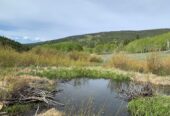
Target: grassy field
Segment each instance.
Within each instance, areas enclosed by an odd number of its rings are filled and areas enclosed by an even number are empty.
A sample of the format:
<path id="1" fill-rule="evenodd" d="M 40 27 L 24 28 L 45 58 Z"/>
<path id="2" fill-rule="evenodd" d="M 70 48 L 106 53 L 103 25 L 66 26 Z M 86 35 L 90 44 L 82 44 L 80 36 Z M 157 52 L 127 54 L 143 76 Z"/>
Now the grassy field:
<path id="1" fill-rule="evenodd" d="M 128 104 L 128 108 L 131 113 L 132 116 L 169 116 L 170 114 L 170 97 L 168 96 L 157 96 L 153 97 L 140 98 L 133 100 Z"/>

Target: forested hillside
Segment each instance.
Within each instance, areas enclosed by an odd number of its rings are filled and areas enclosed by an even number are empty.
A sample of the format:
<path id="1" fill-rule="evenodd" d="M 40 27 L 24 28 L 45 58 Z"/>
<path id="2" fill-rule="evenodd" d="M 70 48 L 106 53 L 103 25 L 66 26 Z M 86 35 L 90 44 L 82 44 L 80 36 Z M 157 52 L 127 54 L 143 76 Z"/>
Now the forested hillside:
<path id="1" fill-rule="evenodd" d="M 30 49 L 28 47 L 23 45 L 18 42 L 12 40 L 6 37 L 2 36 L 0 36 L 0 47 L 5 48 L 12 48 L 16 50 L 17 51 L 24 51 Z"/>
<path id="2" fill-rule="evenodd" d="M 14 49 L 18 51 L 22 51 L 29 50 L 29 48 L 34 47 L 39 47 L 56 49 L 56 50 L 64 52 L 75 51 L 84 51 L 92 53 L 97 53 L 101 54 L 106 53 L 113 53 L 114 51 L 118 51 L 125 50 L 131 52 L 145 52 L 150 51 L 154 49 L 165 50 L 167 45 L 167 39 L 169 39 L 170 34 L 166 34 L 170 31 L 170 29 L 157 29 L 153 30 L 135 31 L 121 31 L 105 32 L 89 34 L 73 36 L 68 37 L 50 41 L 35 43 L 27 45 L 23 45 L 6 37 L 0 36 L 0 46 L 3 47 L 9 47 Z"/>
<path id="3" fill-rule="evenodd" d="M 129 51 L 130 52 L 145 52 L 158 51 L 162 51 L 170 49 L 170 33 L 166 33 L 164 34 L 152 37 L 149 37 L 141 39 L 136 40 L 129 43 L 125 48 L 125 50 Z"/>
<path id="4" fill-rule="evenodd" d="M 110 53 L 116 50 L 122 50 L 128 43 L 137 39 L 143 38 L 156 36 L 162 34 L 169 32 L 170 32 L 170 29 L 156 29 L 154 30 L 133 31 L 119 31 L 105 32 L 90 34 L 80 35 L 76 36 L 72 36 L 55 40 L 43 42 L 33 44 L 29 44 L 32 46 L 41 45 L 46 45 L 51 46 L 54 48 L 55 45 L 59 46 L 60 45 L 55 43 L 60 43 L 62 44 L 60 47 L 63 45 L 64 48 L 65 46 L 66 45 L 62 43 L 65 42 L 72 42 L 73 44 L 76 43 L 76 45 L 78 44 L 83 47 L 84 52 L 85 51 L 99 53 Z"/>

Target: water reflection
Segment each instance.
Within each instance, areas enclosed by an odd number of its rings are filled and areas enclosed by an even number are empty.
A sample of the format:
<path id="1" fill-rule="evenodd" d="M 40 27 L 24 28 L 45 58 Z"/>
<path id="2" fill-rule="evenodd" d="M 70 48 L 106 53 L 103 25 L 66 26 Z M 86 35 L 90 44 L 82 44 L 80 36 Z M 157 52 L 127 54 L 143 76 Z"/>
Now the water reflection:
<path id="1" fill-rule="evenodd" d="M 72 81 L 74 87 L 78 87 L 88 84 L 88 80 L 90 79 L 82 78 L 84 79 L 76 79 Z"/>
<path id="2" fill-rule="evenodd" d="M 129 114 L 127 108 L 127 102 L 120 98 L 118 98 L 120 90 L 123 88 L 125 88 L 123 89 L 129 88 L 132 83 L 130 82 L 117 82 L 112 80 L 98 79 L 89 79 L 86 78 L 82 79 L 74 79 L 69 81 L 65 83 L 61 83 L 57 84 L 57 89 L 61 89 L 64 91 L 60 94 L 56 94 L 56 99 L 60 101 L 62 103 L 66 104 L 66 107 L 72 108 L 75 110 L 71 112 L 75 113 L 74 114 L 79 112 L 81 109 L 81 111 L 85 111 L 87 107 L 82 107 L 82 102 L 84 103 L 88 103 L 89 98 L 93 98 L 93 103 L 91 107 L 94 109 L 94 113 L 96 114 L 101 111 L 101 108 L 103 108 L 102 116 L 112 116 L 116 114 L 117 115 L 124 116 L 128 116 Z M 170 94 L 170 87 L 162 87 L 154 86 L 154 90 L 158 92 L 158 93 L 169 94 Z M 143 85 L 138 84 L 139 87 Z M 66 110 L 61 108 L 60 110 Z M 104 109 L 103 107 L 104 105 Z"/>
<path id="3" fill-rule="evenodd" d="M 108 83 L 107 88 L 109 88 L 111 92 L 119 92 L 122 87 L 127 86 L 128 86 L 128 82 L 127 81 L 121 82 L 120 81 L 108 80 Z"/>
<path id="4" fill-rule="evenodd" d="M 75 114 L 79 113 L 81 109 L 81 111 L 86 111 L 88 107 L 82 107 L 82 104 L 86 103 L 88 103 L 89 99 L 89 98 L 93 98 L 93 102 L 90 107 L 94 108 L 93 109 L 93 113 L 96 114 L 101 113 L 102 110 L 102 116 L 112 116 L 115 114 L 117 114 L 123 116 L 128 116 L 127 106 L 127 102 L 117 98 L 118 94 L 116 91 L 117 88 L 121 87 L 122 82 L 115 82 L 110 80 L 100 79 L 74 79 L 76 80 L 72 80 L 66 83 L 60 83 L 58 84 L 57 89 L 61 89 L 64 90 L 62 94 L 58 94 L 56 95 L 56 99 L 60 101 L 62 103 L 66 104 L 66 107 L 69 107 L 74 110 L 70 111 L 67 110 L 68 113 L 72 112 Z M 67 111 L 64 109 L 60 109 L 65 111 Z M 88 105 L 86 104 L 85 104 L 85 106 Z"/>

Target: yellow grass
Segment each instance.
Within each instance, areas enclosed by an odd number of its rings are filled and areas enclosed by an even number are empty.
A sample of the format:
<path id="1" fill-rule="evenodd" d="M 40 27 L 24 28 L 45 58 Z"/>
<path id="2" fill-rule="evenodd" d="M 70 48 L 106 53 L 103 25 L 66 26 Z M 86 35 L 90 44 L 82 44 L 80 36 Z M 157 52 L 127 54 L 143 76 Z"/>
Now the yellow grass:
<path id="1" fill-rule="evenodd" d="M 107 65 L 111 67 L 119 68 L 119 69 L 131 71 L 142 72 L 148 73 L 149 72 L 154 74 L 163 75 L 169 75 L 170 73 L 170 56 L 168 57 L 161 57 L 160 54 L 156 53 L 153 53 L 147 56 L 147 58 L 143 60 L 139 59 L 130 58 L 128 55 L 122 53 L 114 55 Z"/>
<path id="2" fill-rule="evenodd" d="M 108 64 L 109 66 L 125 70 L 131 70 L 139 72 L 144 72 L 146 68 L 147 68 L 146 63 L 145 61 L 133 59 L 129 58 L 126 54 L 120 53 L 121 54 L 114 55 L 111 60 Z"/>
<path id="3" fill-rule="evenodd" d="M 4 48 L 0 49 L 0 66 L 6 67 L 13 66 L 28 66 L 32 65 L 37 66 L 80 66 L 95 65 L 97 58 L 94 60 L 92 60 L 93 56 L 92 56 L 89 54 L 81 52 L 80 52 L 62 53 L 55 50 L 47 49 L 42 49 L 44 48 L 38 49 L 34 49 L 31 51 L 27 52 L 19 53 L 11 49 L 2 49 Z"/>
<path id="4" fill-rule="evenodd" d="M 17 68 L 5 69 L 7 68 L 0 68 L 0 99 L 6 98 L 10 98 L 12 94 L 18 91 L 18 89 L 22 88 L 26 86 L 37 87 L 41 87 L 46 89 L 50 89 L 54 87 L 54 82 L 51 80 L 45 79 L 47 78 L 42 78 L 33 76 L 25 75 L 19 76 L 17 75 L 19 71 Z"/>

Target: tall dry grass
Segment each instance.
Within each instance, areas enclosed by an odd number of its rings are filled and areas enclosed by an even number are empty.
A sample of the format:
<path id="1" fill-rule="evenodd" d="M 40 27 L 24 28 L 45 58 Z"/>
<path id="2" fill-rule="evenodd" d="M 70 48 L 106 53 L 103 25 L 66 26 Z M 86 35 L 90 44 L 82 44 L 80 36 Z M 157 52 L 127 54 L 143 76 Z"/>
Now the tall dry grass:
<path id="1" fill-rule="evenodd" d="M 144 72 L 147 67 L 146 62 L 141 60 L 132 59 L 127 56 L 127 55 L 123 53 L 119 53 L 119 54 L 114 55 L 110 61 L 108 62 L 108 66 L 109 66 L 125 70 L 130 70 L 140 72 Z"/>
<path id="2" fill-rule="evenodd" d="M 121 53 L 114 55 L 107 65 L 108 66 L 118 68 L 123 70 L 134 71 L 147 73 L 149 72 L 154 74 L 163 75 L 170 75 L 170 56 L 168 57 L 163 57 L 158 53 L 152 53 L 147 56 L 146 59 L 142 60 L 140 59 L 136 59 L 129 57 L 127 54 Z"/>
<path id="3" fill-rule="evenodd" d="M 96 59 L 96 60 L 92 60 L 90 59 L 95 56 L 93 56 L 87 53 L 80 52 L 76 52 L 64 53 L 51 49 L 43 48 L 35 48 L 32 50 L 27 52 L 23 52 L 21 53 L 17 52 L 12 49 L 1 48 L 0 51 L 0 66 L 6 67 L 15 66 L 28 66 L 32 65 L 39 66 L 84 66 L 95 65 L 100 60 L 97 60 L 97 59 L 101 59 L 96 57 Z"/>

